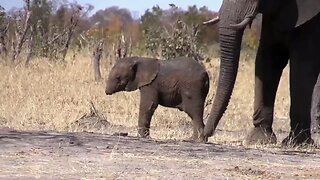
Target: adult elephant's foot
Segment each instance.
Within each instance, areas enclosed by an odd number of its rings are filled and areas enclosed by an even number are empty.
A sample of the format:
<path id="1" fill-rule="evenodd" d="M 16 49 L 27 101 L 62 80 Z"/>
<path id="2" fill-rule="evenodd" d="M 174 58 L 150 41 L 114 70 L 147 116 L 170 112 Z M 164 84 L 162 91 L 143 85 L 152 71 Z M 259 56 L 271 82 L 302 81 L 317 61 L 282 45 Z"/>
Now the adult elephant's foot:
<path id="1" fill-rule="evenodd" d="M 315 144 L 313 139 L 311 138 L 311 134 L 309 133 L 297 133 L 297 135 L 296 136 L 294 132 L 290 132 L 289 136 L 286 137 L 282 142 L 282 146 L 298 146 L 309 145 L 313 145 Z"/>
<path id="2" fill-rule="evenodd" d="M 272 130 L 271 131 L 261 127 L 254 127 L 249 133 L 246 138 L 245 143 L 247 145 L 264 144 L 262 145 L 271 144 L 275 144 L 277 143 L 277 139 L 276 136 Z"/>

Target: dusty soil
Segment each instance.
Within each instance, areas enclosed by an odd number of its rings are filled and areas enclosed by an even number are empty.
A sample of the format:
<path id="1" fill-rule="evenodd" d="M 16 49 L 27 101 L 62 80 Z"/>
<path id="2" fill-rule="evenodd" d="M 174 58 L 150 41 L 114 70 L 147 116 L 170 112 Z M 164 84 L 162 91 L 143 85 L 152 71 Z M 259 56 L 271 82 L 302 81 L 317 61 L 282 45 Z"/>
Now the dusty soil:
<path id="1" fill-rule="evenodd" d="M 268 179 L 318 179 L 320 175 L 320 149 L 287 149 L 274 147 L 270 148 L 260 148 L 215 144 L 195 144 L 178 141 L 162 141 L 141 139 L 136 137 L 127 137 L 89 133 L 70 133 L 19 131 L 8 129 L 0 129 L 0 179 L 95 179 L 218 179 L 255 179 L 259 178 Z"/>

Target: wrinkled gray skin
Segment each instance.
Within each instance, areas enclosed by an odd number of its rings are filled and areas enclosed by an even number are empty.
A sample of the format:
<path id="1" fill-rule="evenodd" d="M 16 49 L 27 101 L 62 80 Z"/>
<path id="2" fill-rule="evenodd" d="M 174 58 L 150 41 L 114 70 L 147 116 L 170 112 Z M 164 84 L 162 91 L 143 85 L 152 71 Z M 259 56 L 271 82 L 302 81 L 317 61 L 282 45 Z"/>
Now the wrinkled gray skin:
<path id="1" fill-rule="evenodd" d="M 311 122 L 314 123 L 314 127 L 313 128 L 315 132 L 320 132 L 320 74 L 319 74 L 316 85 L 315 85 L 313 93 L 311 115 Z"/>
<path id="2" fill-rule="evenodd" d="M 160 105 L 167 107 L 176 108 L 187 113 L 192 120 L 193 126 L 193 135 L 191 138 L 192 141 L 200 142 L 204 142 L 204 138 L 203 131 L 204 127 L 203 118 L 203 114 L 205 99 L 208 93 L 209 87 L 209 78 L 205 68 L 193 59 L 184 57 L 164 61 L 150 58 L 136 57 L 131 57 L 118 60 L 112 69 L 108 77 L 105 91 L 107 95 L 110 95 L 120 91 L 133 91 L 139 88 L 140 92 L 140 103 L 138 127 L 138 132 L 141 137 L 148 137 L 149 135 L 150 123 L 155 110 Z"/>
<path id="3" fill-rule="evenodd" d="M 232 93 L 237 75 L 241 43 L 244 30 L 252 21 L 258 13 L 262 13 L 263 19 L 261 36 L 255 64 L 255 92 L 253 121 L 254 127 L 249 134 L 246 140 L 248 144 L 263 143 L 276 143 L 277 140 L 272 128 L 274 112 L 274 105 L 276 93 L 281 75 L 284 68 L 290 61 L 290 94 L 291 102 L 290 111 L 291 127 L 290 134 L 282 141 L 283 145 L 297 145 L 305 143 L 313 143 L 310 131 L 310 115 L 312 91 L 317 79 L 320 68 L 320 0 L 224 0 L 219 15 L 219 28 L 221 55 L 221 61 L 219 81 L 214 101 L 208 122 L 205 127 L 205 137 L 212 136 L 223 114 L 226 110 L 228 104 Z M 215 20 L 208 24 L 218 22 Z"/>

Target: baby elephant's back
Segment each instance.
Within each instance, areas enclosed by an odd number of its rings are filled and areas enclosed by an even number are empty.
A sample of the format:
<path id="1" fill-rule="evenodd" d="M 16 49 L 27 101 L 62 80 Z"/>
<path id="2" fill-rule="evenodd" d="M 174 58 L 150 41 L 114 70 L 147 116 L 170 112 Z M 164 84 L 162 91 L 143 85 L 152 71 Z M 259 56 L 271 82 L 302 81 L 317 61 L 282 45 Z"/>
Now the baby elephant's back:
<path id="1" fill-rule="evenodd" d="M 205 68 L 199 63 L 191 58 L 185 57 L 180 57 L 178 58 L 177 58 L 169 60 L 165 60 L 161 61 L 161 66 L 160 70 L 164 72 L 161 73 L 166 73 L 167 76 L 175 76 L 181 74 L 181 75 L 190 77 L 195 78 L 194 76 L 199 77 L 199 75 L 205 74 L 206 72 Z"/>
<path id="2" fill-rule="evenodd" d="M 160 71 L 159 75 L 163 77 L 160 78 L 166 79 L 167 83 L 171 82 L 170 84 L 174 85 L 185 86 L 190 86 L 194 85 L 201 86 L 208 84 L 209 78 L 207 73 L 205 67 L 196 61 L 191 58 L 184 57 L 180 57 L 175 59 L 169 60 L 165 60 L 161 61 L 160 66 Z"/>

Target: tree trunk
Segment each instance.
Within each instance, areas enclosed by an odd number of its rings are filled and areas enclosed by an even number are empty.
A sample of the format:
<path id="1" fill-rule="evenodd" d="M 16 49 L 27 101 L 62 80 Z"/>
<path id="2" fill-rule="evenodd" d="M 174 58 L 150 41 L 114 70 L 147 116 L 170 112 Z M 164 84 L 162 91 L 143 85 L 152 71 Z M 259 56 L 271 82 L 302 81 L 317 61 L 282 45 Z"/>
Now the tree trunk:
<path id="1" fill-rule="evenodd" d="M 94 54 L 93 59 L 93 69 L 95 81 L 97 81 L 101 80 L 100 64 L 101 56 L 102 58 L 103 47 L 103 43 L 104 45 L 103 41 L 100 41 L 97 46 L 94 53 L 92 54 Z"/>
<path id="2" fill-rule="evenodd" d="M 30 37 L 28 43 L 27 51 L 27 55 L 25 63 L 25 66 L 28 66 L 33 54 L 34 42 L 34 32 L 32 26 L 30 29 L 31 32 Z"/>
<path id="3" fill-rule="evenodd" d="M 65 43 L 64 49 L 62 51 L 62 61 L 64 61 L 67 54 L 67 52 L 69 48 L 71 41 L 73 35 L 76 27 L 77 27 L 79 19 L 79 14 L 81 10 L 82 9 L 76 9 L 73 13 L 71 18 L 70 21 L 70 25 L 67 32 L 67 39 Z"/>

